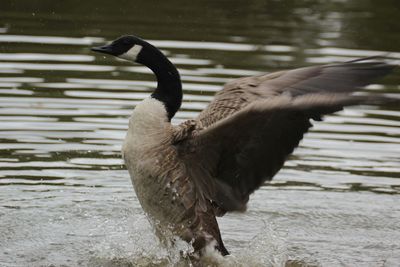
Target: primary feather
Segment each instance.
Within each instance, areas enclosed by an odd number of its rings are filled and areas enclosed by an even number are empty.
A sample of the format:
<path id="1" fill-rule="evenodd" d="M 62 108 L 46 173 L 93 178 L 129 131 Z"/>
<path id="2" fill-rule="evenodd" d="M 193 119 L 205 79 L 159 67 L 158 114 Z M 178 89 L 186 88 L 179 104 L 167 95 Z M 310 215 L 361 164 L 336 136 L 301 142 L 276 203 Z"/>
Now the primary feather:
<path id="1" fill-rule="evenodd" d="M 394 67 L 372 58 L 368 58 L 344 63 L 309 67 L 238 79 L 228 83 L 216 96 L 206 109 L 199 115 L 196 121 L 200 129 L 194 137 L 179 145 L 183 147 L 182 159 L 190 168 L 190 175 L 203 195 L 200 199 L 208 199 L 213 201 L 215 209 L 221 215 L 228 211 L 237 211 L 244 210 L 251 194 L 266 181 L 270 180 L 282 167 L 286 159 L 298 145 L 300 141 L 311 126 L 310 119 L 321 120 L 323 116 L 340 110 L 345 106 L 358 104 L 367 101 L 367 97 L 357 97 L 350 95 L 375 79 L 391 71 Z M 191 154 L 186 150 L 195 150 Z"/>

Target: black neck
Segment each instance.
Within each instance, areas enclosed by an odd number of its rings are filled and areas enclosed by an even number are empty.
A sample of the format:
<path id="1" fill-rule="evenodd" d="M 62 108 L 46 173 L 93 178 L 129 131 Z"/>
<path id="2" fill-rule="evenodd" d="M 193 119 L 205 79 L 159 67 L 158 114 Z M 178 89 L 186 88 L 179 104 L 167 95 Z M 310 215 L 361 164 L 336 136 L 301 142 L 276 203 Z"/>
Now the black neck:
<path id="1" fill-rule="evenodd" d="M 144 46 L 142 50 L 139 54 L 136 62 L 140 63 L 146 66 L 152 70 L 156 76 L 158 84 L 156 90 L 153 92 L 152 97 L 164 103 L 167 111 L 169 121 L 173 117 L 180 107 L 182 100 L 182 87 L 180 77 L 178 71 L 174 65 L 156 48 L 149 44 Z"/>

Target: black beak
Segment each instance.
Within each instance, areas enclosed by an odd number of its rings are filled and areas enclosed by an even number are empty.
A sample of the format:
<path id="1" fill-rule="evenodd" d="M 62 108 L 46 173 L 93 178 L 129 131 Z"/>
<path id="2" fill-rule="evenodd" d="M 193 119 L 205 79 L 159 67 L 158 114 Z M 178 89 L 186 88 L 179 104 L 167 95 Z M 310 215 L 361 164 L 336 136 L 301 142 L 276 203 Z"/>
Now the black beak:
<path id="1" fill-rule="evenodd" d="M 111 45 L 103 45 L 105 46 L 95 47 L 91 48 L 92 51 L 97 52 L 103 53 L 111 55 L 114 55 L 115 54 L 113 50 Z"/>

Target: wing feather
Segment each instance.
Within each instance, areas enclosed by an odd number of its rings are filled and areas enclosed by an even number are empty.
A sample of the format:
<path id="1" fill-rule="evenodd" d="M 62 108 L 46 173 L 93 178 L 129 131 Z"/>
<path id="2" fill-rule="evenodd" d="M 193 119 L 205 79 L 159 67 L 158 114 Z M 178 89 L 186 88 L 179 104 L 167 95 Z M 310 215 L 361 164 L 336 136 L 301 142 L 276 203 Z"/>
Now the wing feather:
<path id="1" fill-rule="evenodd" d="M 214 100 L 210 103 L 208 107 L 200 113 L 197 119 L 203 127 L 208 127 L 218 121 L 231 115 L 247 106 L 252 102 L 284 94 L 294 96 L 316 93 L 351 93 L 364 86 L 369 84 L 376 79 L 390 72 L 395 66 L 382 62 L 380 57 L 369 57 L 342 63 L 307 67 L 284 71 L 276 72 L 264 75 L 248 77 L 237 79 L 227 83 L 222 90 L 217 93 Z"/>
<path id="2" fill-rule="evenodd" d="M 293 151 L 311 126 L 310 119 L 321 120 L 322 116 L 341 110 L 345 106 L 353 105 L 368 101 L 369 97 L 356 97 L 351 95 L 354 91 L 391 71 L 393 66 L 368 58 L 344 63 L 304 68 L 258 76 L 243 78 L 230 82 L 216 95 L 215 99 L 199 116 L 197 120 L 201 127 L 196 135 L 179 144 L 180 154 L 185 162 L 188 175 L 194 180 L 199 197 L 203 201 L 211 201 L 217 215 L 223 215 L 226 211 L 244 210 L 250 195 L 266 181 L 271 179 L 282 167 L 286 159 Z"/>

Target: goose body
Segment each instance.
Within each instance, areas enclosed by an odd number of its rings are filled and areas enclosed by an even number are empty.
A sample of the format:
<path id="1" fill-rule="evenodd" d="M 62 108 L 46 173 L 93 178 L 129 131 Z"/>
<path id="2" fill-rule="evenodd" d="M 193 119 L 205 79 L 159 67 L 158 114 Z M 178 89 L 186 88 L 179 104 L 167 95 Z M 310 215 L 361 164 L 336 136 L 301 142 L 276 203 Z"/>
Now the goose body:
<path id="1" fill-rule="evenodd" d="M 195 249 L 199 250 L 214 240 L 214 236 L 218 237 L 216 248 L 225 255 L 228 253 L 224 246 L 220 237 L 218 226 L 213 213 L 206 213 L 207 209 L 203 211 L 194 201 L 196 197 L 193 184 L 186 171 L 186 167 L 175 144 L 188 137 L 192 132 L 185 125 L 177 126 L 171 125 L 164 105 L 159 101 L 153 98 L 148 98 L 136 106 L 129 120 L 129 126 L 122 150 L 125 162 L 131 177 L 134 188 L 141 205 L 148 216 L 160 239 L 167 243 L 173 236 L 177 236 L 187 241 L 192 242 Z M 210 235 L 210 229 L 213 235 Z M 211 205 L 208 209 L 212 209 Z"/>
<path id="2" fill-rule="evenodd" d="M 223 255 L 229 254 L 222 241 L 216 217 L 232 211 L 245 211 L 249 196 L 265 182 L 271 180 L 281 167 L 311 126 L 310 119 L 321 120 L 323 116 L 340 110 L 345 106 L 371 102 L 371 97 L 354 97 L 352 93 L 391 71 L 393 67 L 374 58 L 363 59 L 337 64 L 309 67 L 257 76 L 241 78 L 228 83 L 216 94 L 215 98 L 198 117 L 178 125 L 171 124 L 171 119 L 181 105 L 182 93 L 179 73 L 170 61 L 155 47 L 135 36 L 123 36 L 108 45 L 91 49 L 95 51 L 109 54 L 145 65 L 151 69 L 157 77 L 158 85 L 150 98 L 144 100 L 136 106 L 129 120 L 129 126 L 122 150 L 125 163 L 130 174 L 135 191 L 141 205 L 153 224 L 159 237 L 166 243 L 171 236 L 177 236 L 192 244 L 196 254 L 201 254 L 203 249 L 210 244 Z M 386 101 L 382 98 L 374 101 Z"/>

